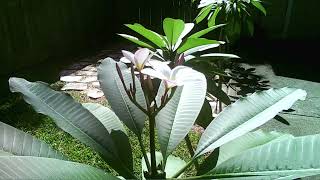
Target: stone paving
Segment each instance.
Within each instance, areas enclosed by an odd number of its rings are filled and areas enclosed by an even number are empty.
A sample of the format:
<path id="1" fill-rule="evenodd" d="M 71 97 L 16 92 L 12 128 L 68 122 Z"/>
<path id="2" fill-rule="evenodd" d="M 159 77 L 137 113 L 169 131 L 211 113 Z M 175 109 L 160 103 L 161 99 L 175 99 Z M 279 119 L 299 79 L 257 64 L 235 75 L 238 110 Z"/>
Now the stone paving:
<path id="1" fill-rule="evenodd" d="M 99 82 L 97 77 L 98 73 L 97 72 L 97 68 L 100 64 L 100 60 L 105 58 L 110 57 L 118 61 L 122 56 L 120 48 L 117 48 L 109 50 L 104 50 L 100 51 L 97 55 L 87 58 L 82 59 L 79 61 L 71 65 L 65 69 L 60 73 L 60 80 L 66 84 L 60 89 L 63 91 L 79 91 L 82 93 L 86 94 L 89 98 L 94 99 L 98 99 L 104 96 L 101 90 Z M 129 46 L 124 49 L 129 50 L 133 48 Z"/>

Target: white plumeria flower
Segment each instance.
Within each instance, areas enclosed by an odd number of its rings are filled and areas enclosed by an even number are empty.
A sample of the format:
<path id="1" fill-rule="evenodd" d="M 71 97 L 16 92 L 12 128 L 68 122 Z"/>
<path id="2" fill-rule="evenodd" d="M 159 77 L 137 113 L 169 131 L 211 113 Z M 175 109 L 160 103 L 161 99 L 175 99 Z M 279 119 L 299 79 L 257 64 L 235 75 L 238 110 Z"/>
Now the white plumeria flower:
<path id="1" fill-rule="evenodd" d="M 142 73 L 150 76 L 156 78 L 160 79 L 164 81 L 167 89 L 173 88 L 173 87 L 177 86 L 181 86 L 188 82 L 195 80 L 199 78 L 199 76 L 194 76 L 195 72 L 196 73 L 200 74 L 196 71 L 188 67 L 184 66 L 178 66 L 173 69 L 170 68 L 166 63 L 159 61 L 153 60 L 155 61 L 150 61 L 150 63 L 153 69 L 149 68 L 142 69 Z"/>
<path id="2" fill-rule="evenodd" d="M 128 51 L 122 50 L 122 52 L 124 56 L 119 60 L 125 63 L 133 63 L 136 68 L 140 71 L 144 68 L 145 64 L 149 62 L 149 61 L 153 55 L 153 53 L 150 53 L 150 50 L 146 48 L 142 48 L 138 50 L 134 53 L 134 54 Z"/>

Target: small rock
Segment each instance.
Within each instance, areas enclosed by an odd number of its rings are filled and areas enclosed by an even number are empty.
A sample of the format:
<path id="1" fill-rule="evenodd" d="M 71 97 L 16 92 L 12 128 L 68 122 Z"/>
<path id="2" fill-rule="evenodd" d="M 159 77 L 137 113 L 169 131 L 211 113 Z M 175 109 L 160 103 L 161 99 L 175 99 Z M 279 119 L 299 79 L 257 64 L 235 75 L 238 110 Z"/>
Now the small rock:
<path id="1" fill-rule="evenodd" d="M 85 83 L 68 83 L 64 86 L 63 86 L 61 90 L 65 91 L 66 90 L 80 90 L 78 91 L 86 90 L 88 87 L 89 86 Z"/>
<path id="2" fill-rule="evenodd" d="M 85 83 L 94 82 L 98 80 L 98 77 L 96 76 L 85 76 L 85 77 L 78 81 L 78 82 Z"/>
<path id="3" fill-rule="evenodd" d="M 83 77 L 84 76 L 61 76 L 60 79 L 60 81 L 67 82 L 76 82 L 80 81 Z"/>
<path id="4" fill-rule="evenodd" d="M 100 88 L 100 84 L 99 81 L 95 81 L 97 82 L 93 82 L 92 85 L 92 86 L 96 88 Z"/>
<path id="5" fill-rule="evenodd" d="M 100 98 L 104 96 L 104 94 L 101 90 L 97 89 L 89 89 L 87 93 L 87 96 L 91 98 L 96 99 Z"/>
<path id="6" fill-rule="evenodd" d="M 99 74 L 95 71 L 85 71 L 81 70 L 74 73 L 77 75 L 84 76 L 96 76 Z"/>

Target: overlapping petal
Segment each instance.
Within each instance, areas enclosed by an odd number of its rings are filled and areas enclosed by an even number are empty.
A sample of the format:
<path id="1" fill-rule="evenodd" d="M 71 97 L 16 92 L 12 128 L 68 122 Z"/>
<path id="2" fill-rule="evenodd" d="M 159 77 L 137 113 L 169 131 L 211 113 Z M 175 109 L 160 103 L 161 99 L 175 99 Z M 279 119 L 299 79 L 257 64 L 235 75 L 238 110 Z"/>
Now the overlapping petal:
<path id="1" fill-rule="evenodd" d="M 136 68 L 140 71 L 144 68 L 145 64 L 147 64 L 153 55 L 149 49 L 145 48 L 140 48 L 142 49 L 137 50 L 134 54 L 128 51 L 124 50 L 122 50 L 123 57 L 119 60 L 125 63 L 133 63 Z"/>
<path id="2" fill-rule="evenodd" d="M 169 89 L 176 86 L 181 86 L 188 82 L 196 80 L 198 76 L 194 76 L 194 73 L 198 72 L 191 68 L 184 66 L 178 66 L 173 69 L 172 69 L 164 62 L 153 60 L 155 61 L 150 61 L 150 63 L 153 69 L 149 68 L 144 69 L 143 68 L 142 73 L 150 76 L 156 78 L 163 80 L 165 84 L 167 89 Z"/>

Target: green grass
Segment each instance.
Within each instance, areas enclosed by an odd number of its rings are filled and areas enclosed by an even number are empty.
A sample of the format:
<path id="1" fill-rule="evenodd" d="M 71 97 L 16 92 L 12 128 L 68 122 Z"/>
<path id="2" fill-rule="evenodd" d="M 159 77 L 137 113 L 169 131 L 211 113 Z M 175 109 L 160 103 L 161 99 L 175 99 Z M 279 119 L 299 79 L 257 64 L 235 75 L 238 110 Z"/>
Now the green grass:
<path id="1" fill-rule="evenodd" d="M 0 106 L 0 121 L 4 122 L 28 133 L 47 143 L 60 152 L 70 159 L 69 160 L 86 164 L 103 169 L 116 175 L 115 171 L 113 171 L 103 159 L 89 147 L 88 147 L 61 130 L 56 126 L 50 118 L 36 113 L 29 105 L 27 105 L 19 95 L 14 95 Z M 138 140 L 133 133 L 128 130 L 128 133 L 132 148 L 135 174 L 139 177 L 141 177 L 141 160 L 142 156 Z M 68 93 L 77 101 L 82 103 L 85 102 L 93 102 L 102 104 L 108 107 L 108 105 L 105 99 L 95 100 L 88 99 L 86 95 L 79 92 L 74 91 Z M 191 158 L 184 140 L 172 154 L 179 157 L 187 162 L 191 159 Z M 146 127 L 143 134 L 143 142 L 147 151 L 149 150 L 148 127 L 146 122 Z M 190 137 L 193 144 L 195 146 L 199 139 L 199 134 L 194 132 L 190 132 Z M 187 171 L 186 175 L 190 175 L 195 173 L 194 167 Z M 55 88 L 61 84 L 55 84 L 53 87 Z M 157 150 L 159 150 L 159 144 L 157 144 Z"/>

